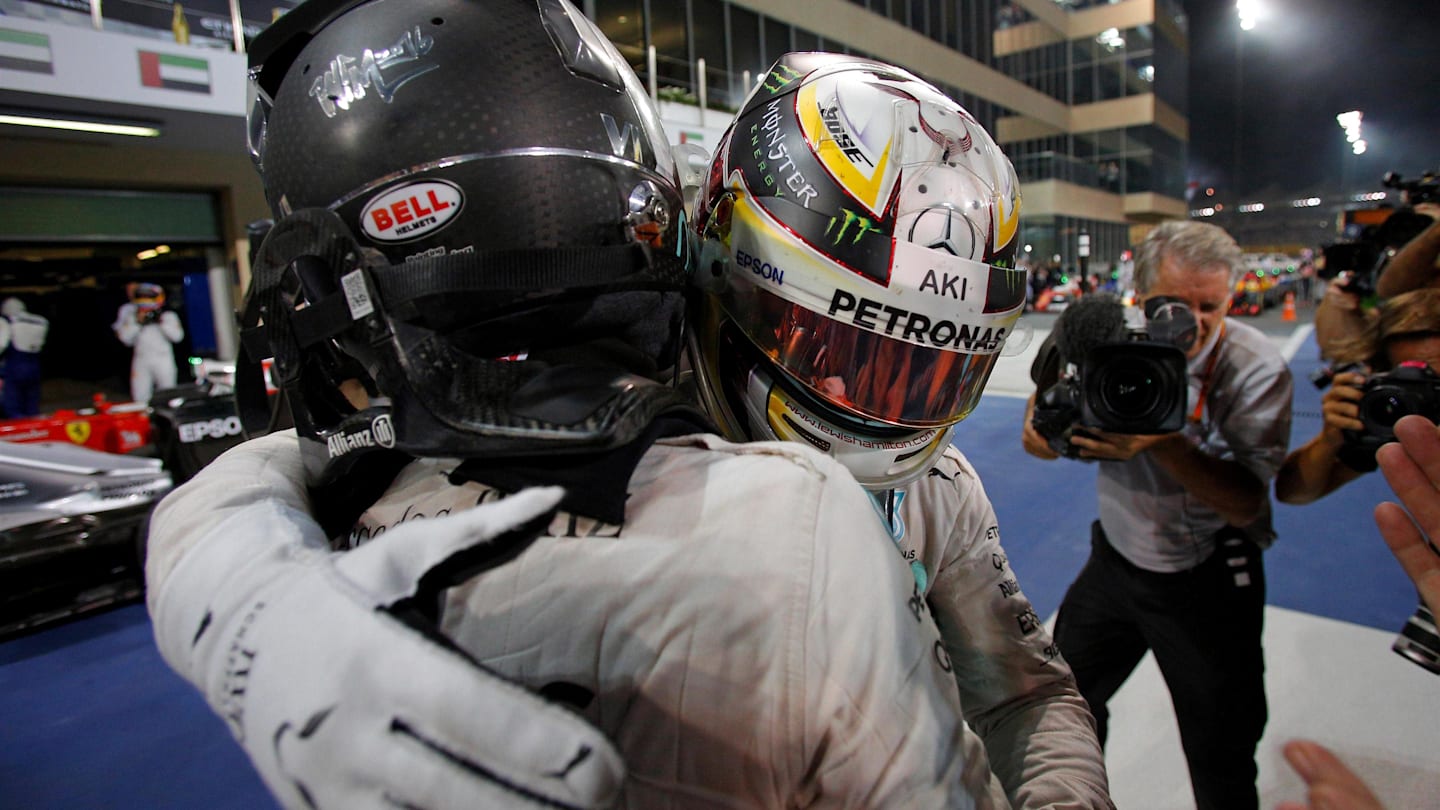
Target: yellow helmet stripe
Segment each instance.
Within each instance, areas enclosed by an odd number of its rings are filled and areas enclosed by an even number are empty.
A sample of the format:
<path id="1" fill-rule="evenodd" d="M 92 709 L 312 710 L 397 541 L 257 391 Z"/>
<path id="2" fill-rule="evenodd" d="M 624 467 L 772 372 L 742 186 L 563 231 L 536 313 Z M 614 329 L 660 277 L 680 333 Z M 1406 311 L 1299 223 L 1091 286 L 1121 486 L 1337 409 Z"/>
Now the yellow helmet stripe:
<path id="1" fill-rule="evenodd" d="M 886 201 L 879 199 L 886 176 L 892 143 L 887 143 L 873 170 L 868 177 L 856 167 L 830 134 L 822 118 L 817 96 L 817 82 L 812 82 L 802 87 L 798 95 L 798 112 L 802 129 L 808 141 L 819 145 L 817 157 L 835 178 L 874 214 L 879 215 Z"/>

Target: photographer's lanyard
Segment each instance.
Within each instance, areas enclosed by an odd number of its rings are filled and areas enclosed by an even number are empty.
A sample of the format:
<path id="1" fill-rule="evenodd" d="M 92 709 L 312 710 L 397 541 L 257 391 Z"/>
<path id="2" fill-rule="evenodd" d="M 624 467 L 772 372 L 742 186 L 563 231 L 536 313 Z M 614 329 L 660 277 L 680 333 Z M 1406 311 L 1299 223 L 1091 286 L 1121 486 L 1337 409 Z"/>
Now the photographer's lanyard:
<path id="1" fill-rule="evenodd" d="M 1210 351 L 1203 374 L 1199 394 L 1194 408 L 1190 417 L 1190 421 L 1198 424 L 1203 421 L 1204 408 L 1213 378 L 1213 374 L 1220 352 L 1221 345 L 1225 335 L 1225 324 L 1222 320 L 1218 335 Z"/>

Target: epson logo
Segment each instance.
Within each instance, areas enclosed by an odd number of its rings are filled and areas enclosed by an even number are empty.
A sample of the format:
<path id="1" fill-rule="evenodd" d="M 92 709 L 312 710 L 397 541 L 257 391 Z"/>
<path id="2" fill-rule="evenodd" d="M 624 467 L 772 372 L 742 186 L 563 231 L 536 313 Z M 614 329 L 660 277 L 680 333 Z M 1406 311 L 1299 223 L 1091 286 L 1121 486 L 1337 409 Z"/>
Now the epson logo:
<path id="1" fill-rule="evenodd" d="M 361 214 L 362 227 L 366 235 L 380 243 L 398 243 L 412 241 L 434 233 L 449 224 L 463 209 L 464 196 L 459 187 L 446 181 L 428 180 L 395 187 L 374 198 L 367 203 Z"/>
<path id="2" fill-rule="evenodd" d="M 242 426 L 238 416 L 230 416 L 223 419 L 217 418 L 205 421 L 180 424 L 177 431 L 180 442 L 186 444 L 201 441 L 208 438 L 220 438 L 238 435 L 242 432 Z"/>

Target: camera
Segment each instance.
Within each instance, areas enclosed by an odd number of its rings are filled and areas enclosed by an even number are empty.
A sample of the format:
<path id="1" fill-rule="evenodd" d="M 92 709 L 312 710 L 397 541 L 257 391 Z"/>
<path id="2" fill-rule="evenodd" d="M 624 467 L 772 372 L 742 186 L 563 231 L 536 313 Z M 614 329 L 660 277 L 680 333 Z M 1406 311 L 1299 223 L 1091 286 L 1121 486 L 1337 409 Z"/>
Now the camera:
<path id="1" fill-rule="evenodd" d="M 1382 179 L 1382 186 L 1398 190 L 1405 192 L 1407 203 L 1412 206 L 1428 202 L 1440 202 L 1440 180 L 1435 173 L 1426 171 L 1419 180 L 1405 181 L 1400 174 L 1393 172 L 1387 172 Z"/>
<path id="2" fill-rule="evenodd" d="M 1359 418 L 1365 428 L 1361 431 L 1345 431 L 1347 450 L 1364 451 L 1367 458 L 1373 458 L 1374 451 L 1384 444 L 1394 440 L 1394 425 L 1401 417 L 1411 414 L 1419 414 L 1433 421 L 1440 421 L 1440 377 L 1424 362 L 1408 361 L 1387 372 L 1371 376 L 1362 387 L 1362 396 L 1358 406 Z"/>
<path id="3" fill-rule="evenodd" d="M 1055 453 L 1076 459 L 1080 450 L 1069 442 L 1072 434 L 1086 435 L 1086 427 L 1122 434 L 1162 434 L 1180 430 L 1185 422 L 1188 392 L 1186 349 L 1193 344 L 1198 328 L 1193 314 L 1183 302 L 1166 296 L 1148 299 L 1143 313 L 1135 308 L 1122 308 L 1118 301 L 1092 301 L 1090 310 L 1082 309 L 1086 298 L 1065 313 L 1056 326 L 1067 339 L 1058 342 L 1064 370 L 1058 380 L 1038 396 L 1031 423 Z M 1065 329 L 1103 338 L 1097 341 L 1078 339 Z M 1066 324 L 1068 315 L 1088 313 L 1074 323 Z"/>
<path id="4" fill-rule="evenodd" d="M 1374 294 L 1376 279 L 1393 252 L 1424 231 L 1433 221 L 1431 217 L 1416 212 L 1412 206 L 1428 202 L 1440 202 L 1440 179 L 1428 171 L 1418 180 L 1405 181 L 1396 172 L 1387 172 L 1382 179 L 1383 186 L 1404 192 L 1407 205 L 1395 210 L 1379 224 L 1366 226 L 1354 240 L 1324 246 L 1325 268 L 1317 275 L 1325 279 L 1333 279 L 1343 273 L 1347 274 L 1343 282 L 1346 290 L 1366 299 Z"/>
<path id="5" fill-rule="evenodd" d="M 1440 675 L 1440 633 L 1437 629 L 1434 616 L 1422 600 L 1416 611 L 1409 619 L 1392 646 L 1393 651 L 1435 674 Z"/>

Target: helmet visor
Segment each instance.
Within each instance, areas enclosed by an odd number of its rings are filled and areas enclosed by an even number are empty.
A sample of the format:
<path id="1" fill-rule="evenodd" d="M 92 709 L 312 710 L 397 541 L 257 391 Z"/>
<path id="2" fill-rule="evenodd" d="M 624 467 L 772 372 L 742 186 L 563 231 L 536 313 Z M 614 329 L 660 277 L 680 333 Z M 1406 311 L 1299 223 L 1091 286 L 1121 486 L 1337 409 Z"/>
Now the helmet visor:
<path id="1" fill-rule="evenodd" d="M 968 353 L 920 346 L 842 322 L 753 286 L 747 292 L 729 292 L 751 298 L 744 306 L 726 306 L 738 325 L 782 370 L 823 400 L 850 413 L 897 426 L 934 427 L 956 423 L 972 412 L 1001 353 Z"/>

